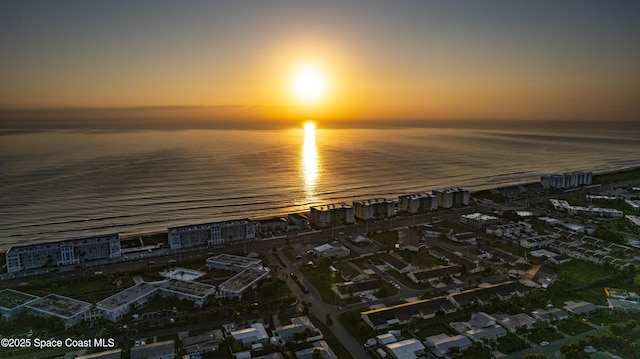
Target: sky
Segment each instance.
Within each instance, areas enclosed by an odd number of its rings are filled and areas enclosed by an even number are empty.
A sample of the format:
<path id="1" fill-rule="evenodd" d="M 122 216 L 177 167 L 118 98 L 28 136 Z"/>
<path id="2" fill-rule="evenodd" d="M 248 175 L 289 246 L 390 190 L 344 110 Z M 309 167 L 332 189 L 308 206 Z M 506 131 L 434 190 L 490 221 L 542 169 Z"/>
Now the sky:
<path id="1" fill-rule="evenodd" d="M 640 1 L 352 1 L 60 1 L 0 1 L 0 129 L 33 126 L 112 124 L 189 124 L 222 122 L 241 124 L 298 122 L 303 118 L 331 122 L 351 121 L 498 120 L 640 121 Z M 291 93 L 291 77 L 297 66 L 312 63 L 326 75 L 327 89 L 324 97 L 312 103 L 303 103 Z"/>

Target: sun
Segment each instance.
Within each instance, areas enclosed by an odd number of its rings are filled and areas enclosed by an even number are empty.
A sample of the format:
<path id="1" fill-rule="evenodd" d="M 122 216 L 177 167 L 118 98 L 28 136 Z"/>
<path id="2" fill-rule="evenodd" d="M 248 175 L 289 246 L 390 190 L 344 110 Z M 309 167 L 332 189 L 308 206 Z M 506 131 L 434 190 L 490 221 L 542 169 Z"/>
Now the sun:
<path id="1" fill-rule="evenodd" d="M 297 68 L 293 73 L 291 83 L 291 89 L 295 97 L 301 101 L 307 103 L 317 102 L 323 98 L 327 91 L 327 77 L 323 70 L 319 67 L 312 65 L 305 65 Z"/>

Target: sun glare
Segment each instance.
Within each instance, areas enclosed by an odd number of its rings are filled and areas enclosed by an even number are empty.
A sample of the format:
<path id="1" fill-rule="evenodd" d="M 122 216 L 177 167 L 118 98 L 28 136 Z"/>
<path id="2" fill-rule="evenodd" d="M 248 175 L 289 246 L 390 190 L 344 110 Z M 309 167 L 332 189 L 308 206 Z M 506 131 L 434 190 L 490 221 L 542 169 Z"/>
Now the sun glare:
<path id="1" fill-rule="evenodd" d="M 319 161 L 315 138 L 315 124 L 312 122 L 306 122 L 304 125 L 304 139 L 302 151 L 302 159 L 301 163 L 302 167 L 302 175 L 304 182 L 304 188 L 307 200 L 315 200 L 316 185 L 319 175 Z"/>
<path id="2" fill-rule="evenodd" d="M 315 102 L 322 99 L 327 90 L 327 81 L 325 73 L 318 67 L 308 65 L 300 67 L 294 71 L 291 84 L 293 94 L 300 100 L 304 102 Z"/>

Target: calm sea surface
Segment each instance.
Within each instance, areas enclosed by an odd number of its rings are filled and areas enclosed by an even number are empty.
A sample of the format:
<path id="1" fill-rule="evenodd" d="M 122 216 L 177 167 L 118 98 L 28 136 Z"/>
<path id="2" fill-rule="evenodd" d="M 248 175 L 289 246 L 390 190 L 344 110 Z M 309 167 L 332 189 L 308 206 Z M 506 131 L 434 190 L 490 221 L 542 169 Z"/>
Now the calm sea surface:
<path id="1" fill-rule="evenodd" d="M 132 233 L 162 230 L 170 226 L 249 217 L 254 218 L 306 210 L 312 205 L 375 197 L 395 198 L 399 195 L 451 186 L 461 186 L 472 190 L 538 180 L 541 174 L 575 170 L 601 171 L 640 165 L 640 128 L 628 125 L 623 128 L 612 125 L 605 128 L 576 124 L 552 129 L 538 126 L 484 129 L 467 129 L 417 128 L 374 130 L 363 129 L 306 131 L 302 129 L 271 131 L 211 130 L 112 132 L 42 132 L 0 135 L 0 249 L 14 245 L 73 238 L 104 233 Z"/>

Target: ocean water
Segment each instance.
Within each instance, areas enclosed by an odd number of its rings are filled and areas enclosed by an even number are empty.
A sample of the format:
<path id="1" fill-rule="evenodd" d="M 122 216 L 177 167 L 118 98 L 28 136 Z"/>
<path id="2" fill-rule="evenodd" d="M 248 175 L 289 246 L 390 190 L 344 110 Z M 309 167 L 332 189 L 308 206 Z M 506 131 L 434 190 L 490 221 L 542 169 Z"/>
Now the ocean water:
<path id="1" fill-rule="evenodd" d="M 241 218 L 255 218 L 307 210 L 312 205 L 376 197 L 396 198 L 400 195 L 458 185 L 473 190 L 538 180 L 541 174 L 578 170 L 604 171 L 640 165 L 640 126 L 630 124 L 601 126 L 570 123 L 561 126 L 517 125 L 471 126 L 467 128 L 321 129 L 310 130 L 298 129 L 266 131 L 236 130 L 130 131 L 48 131 L 25 133 L 6 133 L 0 137 L 0 247 L 118 232 L 125 234 L 163 230 L 171 226 Z"/>

